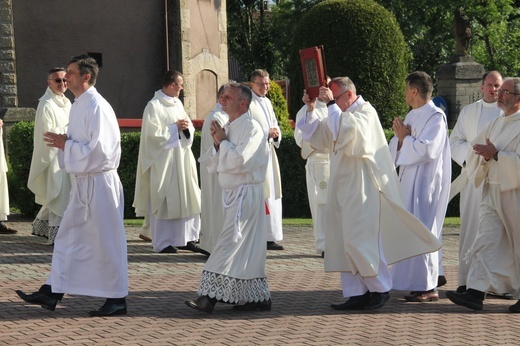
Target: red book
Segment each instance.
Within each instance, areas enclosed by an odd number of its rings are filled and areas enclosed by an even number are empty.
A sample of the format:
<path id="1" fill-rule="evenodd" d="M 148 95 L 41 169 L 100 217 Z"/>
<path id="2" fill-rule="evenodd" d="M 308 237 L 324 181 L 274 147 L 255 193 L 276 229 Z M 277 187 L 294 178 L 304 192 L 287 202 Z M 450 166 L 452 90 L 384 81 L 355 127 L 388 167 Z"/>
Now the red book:
<path id="1" fill-rule="evenodd" d="M 316 98 L 319 94 L 319 88 L 322 86 L 327 86 L 326 78 L 327 78 L 326 66 L 323 45 L 299 50 L 302 67 L 303 77 L 305 85 L 305 88 L 311 99 Z"/>

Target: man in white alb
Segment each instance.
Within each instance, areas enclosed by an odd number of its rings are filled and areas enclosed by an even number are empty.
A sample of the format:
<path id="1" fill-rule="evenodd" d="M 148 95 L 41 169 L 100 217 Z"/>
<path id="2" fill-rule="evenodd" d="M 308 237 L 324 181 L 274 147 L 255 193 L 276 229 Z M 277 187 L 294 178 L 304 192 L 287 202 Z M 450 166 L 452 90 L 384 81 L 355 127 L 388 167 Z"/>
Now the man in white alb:
<path id="1" fill-rule="evenodd" d="M 473 244 L 467 254 L 470 264 L 466 284 L 467 290 L 462 293 L 451 291 L 446 292 L 446 296 L 454 303 L 475 310 L 482 310 L 486 292 L 510 292 L 514 298 L 520 299 L 520 251 L 520 224 L 518 215 L 520 202 L 520 125 L 520 78 L 507 78 L 498 91 L 498 107 L 503 111 L 503 115 L 492 120 L 472 142 L 473 146 L 466 160 L 466 168 L 469 179 L 476 187 L 483 186 L 480 208 L 480 218 L 479 229 Z M 509 308 L 509 312 L 520 313 L 520 300 Z"/>
<path id="2" fill-rule="evenodd" d="M 438 250 L 442 244 L 424 226 L 418 219 L 405 210 L 402 202 L 400 188 L 385 136 L 376 111 L 370 103 L 365 101 L 361 95 L 357 95 L 354 83 L 347 77 L 333 78 L 328 87 L 320 87 L 319 97 L 327 102 L 328 116 L 320 120 L 315 113 L 315 100 L 311 100 L 305 91 L 303 99 L 308 108 L 305 116 L 298 122 L 297 127 L 302 131 L 303 139 L 311 144 L 314 149 L 330 149 L 330 183 L 327 201 L 325 239 L 325 272 L 340 272 L 344 297 L 349 299 L 343 303 L 330 305 L 335 310 L 354 310 L 375 309 L 383 307 L 389 298 L 389 292 L 392 287 L 392 280 L 388 265 L 416 255 Z"/>
<path id="3" fill-rule="evenodd" d="M 66 72 L 65 68 L 54 68 L 48 71 L 47 81 L 48 87 L 44 95 L 40 98 L 36 113 L 33 138 L 34 146 L 28 182 L 28 187 L 35 195 L 35 201 L 42 206 L 32 224 L 32 234 L 47 237 L 49 244 L 53 244 L 64 212 L 68 204 L 71 186 L 70 178 L 66 171 L 62 170 L 59 165 L 58 158 L 59 149 L 50 147 L 45 145 L 43 138 L 45 132 L 66 133 L 69 120 L 69 114 L 71 106 L 70 102 L 64 94 L 67 89 Z"/>
<path id="4" fill-rule="evenodd" d="M 393 122 L 393 128 L 395 135 L 391 140 L 389 145 L 395 165 L 399 171 L 403 198 L 406 208 L 424 224 L 438 240 L 442 242 L 442 229 L 448 202 L 451 179 L 451 158 L 448 137 L 448 131 L 446 117 L 443 111 L 430 100 L 433 88 L 432 78 L 424 72 L 417 71 L 409 74 L 406 80 L 406 102 L 412 109 L 407 115 L 404 121 L 396 117 Z M 392 269 L 393 288 L 399 290 L 411 290 L 410 294 L 405 296 L 405 300 L 411 302 L 426 302 L 439 300 L 437 289 L 440 269 L 442 262 L 437 251 L 432 253 L 414 257 L 395 264 Z"/>
<path id="5" fill-rule="evenodd" d="M 270 84 L 269 74 L 265 70 L 257 69 L 251 73 L 251 88 L 253 92 L 253 99 L 250 106 L 250 112 L 252 116 L 262 127 L 268 141 L 269 155 L 269 160 L 264 187 L 264 192 L 266 197 L 267 223 L 267 250 L 284 250 L 283 246 L 275 242 L 283 240 L 282 217 L 282 194 L 280 168 L 275 148 L 279 148 L 282 138 L 282 134 L 280 130 L 276 116 L 270 100 L 266 96 L 269 90 Z"/>
<path id="6" fill-rule="evenodd" d="M 121 154 L 119 126 L 113 109 L 94 87 L 99 70 L 97 63 L 93 58 L 84 55 L 73 57 L 68 64 L 66 76 L 68 87 L 76 97 L 71 109 L 67 134 L 45 133 L 44 140 L 51 147 L 60 149 L 60 164 L 70 174 L 72 186 L 69 204 L 64 214 L 55 242 L 50 276 L 38 292 L 27 294 L 19 290 L 15 292 L 27 303 L 36 304 L 53 311 L 64 294 L 83 295 L 106 298 L 106 302 L 100 309 L 89 312 L 90 316 L 113 316 L 127 313 L 128 277 L 127 246 L 123 220 L 124 205 L 123 190 L 117 171 Z"/>
<path id="7" fill-rule="evenodd" d="M 18 232 L 16 230 L 12 229 L 4 224 L 3 221 L 7 220 L 7 216 L 10 214 L 9 207 L 9 198 L 7 178 L 7 169 L 8 171 L 7 163 L 5 157 L 3 142 L 3 121 L 4 120 L 0 119 L 0 234 L 15 234 Z"/>
<path id="8" fill-rule="evenodd" d="M 231 82 L 226 88 L 222 101 L 222 110 L 228 114 L 229 122 L 223 127 L 215 120 L 210 124 L 214 140 L 214 146 L 201 156 L 200 160 L 202 168 L 217 174 L 223 190 L 224 225 L 215 247 L 204 268 L 197 292 L 199 296 L 196 300 L 190 300 L 185 302 L 190 308 L 211 313 L 217 302 L 244 303 L 233 307 L 237 311 L 271 310 L 271 297 L 265 271 L 266 256 L 265 205 L 263 182 L 265 178 L 268 159 L 267 139 L 262 128 L 250 115 L 248 111 L 252 96 L 251 90 L 246 86 Z"/>
<path id="9" fill-rule="evenodd" d="M 461 173 L 452 185 L 450 195 L 453 196 L 460 192 L 460 218 L 461 224 L 460 228 L 459 245 L 458 285 L 457 292 L 461 293 L 465 291 L 467 276 L 470 264 L 466 259 L 466 255 L 473 243 L 479 227 L 479 215 L 482 192 L 482 184 L 478 189 L 469 181 L 465 167 L 468 154 L 472 151 L 472 142 L 488 123 L 499 116 L 502 112 L 497 105 L 498 95 L 497 90 L 502 86 L 502 75 L 497 71 L 492 71 L 485 74 L 482 79 L 481 89 L 483 94 L 483 98 L 464 107 L 461 111 L 449 139 L 452 159 L 463 168 Z"/>
<path id="10" fill-rule="evenodd" d="M 222 189 L 218 181 L 218 174 L 214 173 L 210 173 L 204 168 L 200 170 L 201 190 L 201 224 L 199 248 L 208 255 L 212 252 L 223 226 L 224 220 L 222 201 Z M 222 109 L 222 100 L 225 84 L 219 88 L 217 95 L 218 99 L 216 104 L 213 109 L 204 120 L 201 136 L 200 155 L 201 157 L 213 146 L 214 142 L 211 130 L 211 125 L 212 121 L 217 121 L 222 128 L 229 120 L 228 115 Z"/>
<path id="11" fill-rule="evenodd" d="M 313 227 L 316 253 L 321 254 L 324 258 L 325 244 L 325 234 L 327 195 L 330 172 L 329 155 L 329 148 L 321 150 L 312 147 L 309 142 L 303 140 L 301 131 L 297 126 L 294 131 L 294 137 L 297 144 L 301 149 L 301 157 L 306 160 L 306 182 L 310 209 L 313 222 Z M 326 118 L 328 111 L 325 103 L 317 98 L 314 113 L 320 120 Z M 306 114 L 308 108 L 305 104 L 296 115 L 296 123 L 298 123 Z M 327 78 L 327 84 L 331 79 Z"/>
<path id="12" fill-rule="evenodd" d="M 153 251 L 160 253 L 176 253 L 178 248 L 199 252 L 200 250 L 194 243 L 199 237 L 201 200 L 195 161 L 191 148 L 193 142 L 195 129 L 179 98 L 184 83 L 182 74 L 177 71 L 167 71 L 163 78 L 161 90 L 156 91 L 152 100 L 148 102 L 143 115 L 136 180 L 134 204 L 137 216 L 147 216 L 151 232 Z"/>

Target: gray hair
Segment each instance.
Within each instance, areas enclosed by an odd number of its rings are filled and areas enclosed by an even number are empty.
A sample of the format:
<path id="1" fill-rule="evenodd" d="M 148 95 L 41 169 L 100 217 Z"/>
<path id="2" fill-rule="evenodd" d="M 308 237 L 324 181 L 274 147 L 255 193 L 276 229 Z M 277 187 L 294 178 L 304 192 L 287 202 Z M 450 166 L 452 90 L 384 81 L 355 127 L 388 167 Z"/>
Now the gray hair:
<path id="1" fill-rule="evenodd" d="M 228 87 L 240 88 L 239 100 L 247 100 L 248 109 L 252 99 L 252 90 L 247 86 L 240 83 L 228 83 L 227 86 Z"/>
<path id="2" fill-rule="evenodd" d="M 349 90 L 353 92 L 355 95 L 356 91 L 356 88 L 354 84 L 350 78 L 348 77 L 334 77 L 329 83 L 329 87 L 334 84 L 340 87 L 342 91 L 345 91 Z"/>
<path id="3" fill-rule="evenodd" d="M 509 77 L 505 79 L 504 82 L 510 80 L 511 80 L 513 85 L 513 90 L 510 92 L 513 92 L 517 94 L 520 94 L 520 78 L 518 77 Z"/>

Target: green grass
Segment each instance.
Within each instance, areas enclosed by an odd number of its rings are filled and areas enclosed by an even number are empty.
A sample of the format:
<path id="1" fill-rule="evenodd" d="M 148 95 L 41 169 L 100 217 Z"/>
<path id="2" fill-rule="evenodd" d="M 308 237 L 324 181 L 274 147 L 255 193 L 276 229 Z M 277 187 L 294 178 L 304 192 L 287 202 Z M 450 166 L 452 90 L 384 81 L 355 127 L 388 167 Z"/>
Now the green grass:
<path id="1" fill-rule="evenodd" d="M 285 226 L 312 226 L 312 219 L 308 218 L 284 218 L 281 223 Z M 445 217 L 444 227 L 460 227 L 460 217 Z M 143 219 L 125 219 L 125 226 L 142 226 Z"/>

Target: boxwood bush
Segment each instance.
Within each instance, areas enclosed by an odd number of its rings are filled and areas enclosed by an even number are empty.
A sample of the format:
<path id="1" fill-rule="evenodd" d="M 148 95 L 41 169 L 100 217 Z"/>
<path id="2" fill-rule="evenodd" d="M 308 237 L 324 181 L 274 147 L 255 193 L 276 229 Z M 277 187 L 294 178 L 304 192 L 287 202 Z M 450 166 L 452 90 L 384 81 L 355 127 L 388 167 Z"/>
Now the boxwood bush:
<path id="1" fill-rule="evenodd" d="M 19 209 L 22 214 L 26 216 L 34 217 L 40 207 L 34 203 L 34 196 L 27 186 L 33 147 L 33 134 L 34 122 L 19 122 L 11 128 L 8 139 L 8 149 L 10 170 L 8 175 L 11 205 Z M 280 164 L 282 180 L 283 206 L 283 217 L 310 217 L 310 210 L 308 204 L 305 176 L 305 161 L 300 156 L 300 149 L 295 143 L 292 129 L 281 132 L 283 140 L 279 149 L 276 149 Z M 135 181 L 140 136 L 139 132 L 121 133 L 122 154 L 118 172 L 124 188 L 125 202 L 125 218 L 135 218 L 135 213 L 132 204 L 134 199 Z M 200 157 L 200 131 L 196 131 L 192 148 L 195 158 Z M 458 197 L 449 205 L 448 216 L 459 216 Z M 459 174 L 460 169 L 454 162 L 453 167 L 453 178 Z M 392 135 L 391 131 L 384 131 L 389 139 Z"/>
<path id="2" fill-rule="evenodd" d="M 392 119 L 397 116 L 405 116 L 407 109 L 404 98 L 405 80 L 408 70 L 408 51 L 402 34 L 393 14 L 372 0 L 328 0 L 316 5 L 301 18 L 293 32 L 293 44 L 289 72 L 291 83 L 291 114 L 296 114 L 301 105 L 302 92 L 304 87 L 299 53 L 300 49 L 320 45 L 324 46 L 328 76 L 332 77 L 347 76 L 352 79 L 359 94 L 374 105 L 379 114 L 383 127 L 390 127 Z"/>

